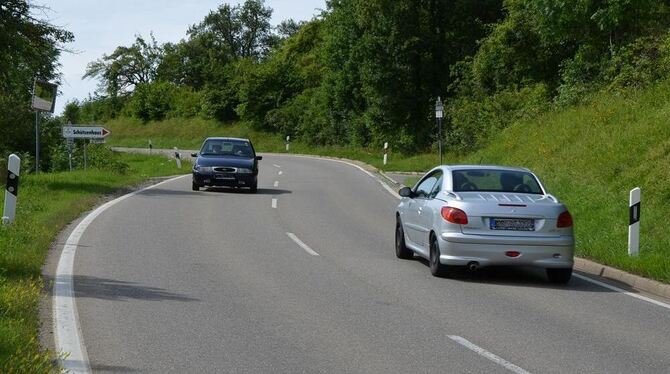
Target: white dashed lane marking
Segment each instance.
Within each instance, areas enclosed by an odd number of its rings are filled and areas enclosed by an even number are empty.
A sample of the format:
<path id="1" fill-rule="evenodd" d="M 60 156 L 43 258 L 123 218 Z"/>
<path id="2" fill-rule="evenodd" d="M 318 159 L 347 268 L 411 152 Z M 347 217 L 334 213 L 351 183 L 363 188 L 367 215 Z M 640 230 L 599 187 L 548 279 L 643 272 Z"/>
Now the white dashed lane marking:
<path id="1" fill-rule="evenodd" d="M 304 250 L 309 254 L 313 256 L 319 256 L 319 254 L 299 239 L 295 234 L 288 232 L 287 231 L 286 235 L 290 238 Z"/>
<path id="2" fill-rule="evenodd" d="M 504 359 L 478 346 L 464 338 L 459 336 L 451 335 L 450 334 L 449 338 L 480 355 L 513 372 L 519 374 L 531 374 L 529 372 L 516 365 L 515 365 Z"/>

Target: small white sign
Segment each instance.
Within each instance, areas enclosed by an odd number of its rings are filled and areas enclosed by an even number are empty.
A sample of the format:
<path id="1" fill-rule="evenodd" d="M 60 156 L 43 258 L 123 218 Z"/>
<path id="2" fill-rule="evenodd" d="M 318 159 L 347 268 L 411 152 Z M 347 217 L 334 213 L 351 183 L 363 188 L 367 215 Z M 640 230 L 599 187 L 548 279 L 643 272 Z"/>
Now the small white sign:
<path id="1" fill-rule="evenodd" d="M 91 144 L 105 144 L 106 142 L 107 141 L 103 138 L 91 138 L 90 141 Z"/>
<path id="2" fill-rule="evenodd" d="M 62 133 L 63 137 L 68 138 L 100 139 L 104 138 L 111 133 L 110 131 L 103 127 L 72 126 L 67 126 L 62 128 Z"/>

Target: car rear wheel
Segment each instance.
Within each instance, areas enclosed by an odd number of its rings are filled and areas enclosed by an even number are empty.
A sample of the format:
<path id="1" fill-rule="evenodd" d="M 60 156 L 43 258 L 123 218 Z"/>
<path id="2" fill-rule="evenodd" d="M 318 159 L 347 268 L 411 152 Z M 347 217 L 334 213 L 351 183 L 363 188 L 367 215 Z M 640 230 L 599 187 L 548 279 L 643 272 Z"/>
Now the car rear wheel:
<path id="1" fill-rule="evenodd" d="M 413 252 L 407 248 L 405 244 L 404 231 L 400 220 L 398 217 L 396 226 L 395 243 L 396 256 L 401 259 L 411 259 L 413 256 Z"/>
<path id="2" fill-rule="evenodd" d="M 192 190 L 195 191 L 199 191 L 200 187 L 200 185 L 198 185 L 194 180 L 192 183 Z"/>
<path id="3" fill-rule="evenodd" d="M 548 278 L 551 283 L 564 284 L 568 283 L 571 278 L 572 273 L 573 269 L 571 268 L 549 268 L 545 270 Z"/>
<path id="4" fill-rule="evenodd" d="M 441 264 L 440 259 L 440 252 L 438 243 L 436 237 L 431 237 L 430 242 L 430 255 L 429 262 L 430 270 L 432 275 L 438 277 L 445 277 L 449 275 L 450 270 L 448 265 Z"/>

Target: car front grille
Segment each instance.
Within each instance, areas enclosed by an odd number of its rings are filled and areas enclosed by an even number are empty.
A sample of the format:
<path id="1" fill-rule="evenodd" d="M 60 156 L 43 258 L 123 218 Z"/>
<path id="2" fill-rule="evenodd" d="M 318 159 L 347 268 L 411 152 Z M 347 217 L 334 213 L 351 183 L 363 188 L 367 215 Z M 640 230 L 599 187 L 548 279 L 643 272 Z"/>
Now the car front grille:
<path id="1" fill-rule="evenodd" d="M 217 172 L 226 173 L 234 173 L 238 170 L 236 168 L 230 167 L 214 167 L 213 170 Z"/>

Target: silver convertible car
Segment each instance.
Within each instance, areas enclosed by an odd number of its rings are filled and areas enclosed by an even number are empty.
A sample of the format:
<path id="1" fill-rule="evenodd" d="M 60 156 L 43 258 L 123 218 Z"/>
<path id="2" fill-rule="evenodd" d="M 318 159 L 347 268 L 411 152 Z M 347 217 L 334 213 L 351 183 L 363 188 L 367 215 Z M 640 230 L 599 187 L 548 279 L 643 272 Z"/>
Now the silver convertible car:
<path id="1" fill-rule="evenodd" d="M 572 217 L 565 206 L 555 197 L 547 193 L 540 181 L 532 172 L 526 169 L 495 166 L 465 165 L 452 166 L 442 165 L 431 170 L 419 180 L 413 188 L 405 187 L 398 191 L 402 199 L 397 208 L 395 241 L 397 258 L 409 259 L 415 254 L 428 260 L 431 272 L 434 276 L 448 276 L 456 266 L 464 266 L 471 270 L 492 265 L 534 266 L 545 268 L 548 279 L 555 283 L 567 283 L 572 276 L 574 243 Z"/>

